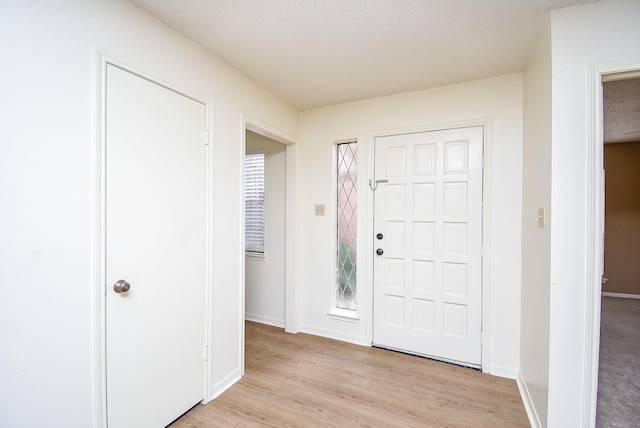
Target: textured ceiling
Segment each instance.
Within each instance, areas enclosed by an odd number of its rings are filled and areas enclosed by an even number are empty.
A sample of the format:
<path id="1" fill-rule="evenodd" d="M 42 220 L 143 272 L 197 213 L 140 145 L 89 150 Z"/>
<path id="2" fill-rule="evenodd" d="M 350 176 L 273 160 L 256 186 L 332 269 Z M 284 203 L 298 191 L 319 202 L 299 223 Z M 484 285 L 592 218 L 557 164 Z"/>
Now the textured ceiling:
<path id="1" fill-rule="evenodd" d="M 640 78 L 633 79 L 619 80 L 610 81 L 603 84 L 604 109 L 604 143 L 640 142 Z"/>
<path id="2" fill-rule="evenodd" d="M 193 40 L 204 46 L 231 65 L 301 110 L 355 100 L 457 83 L 522 71 L 544 27 L 550 10 L 575 5 L 594 2 L 594 0 L 130 0 Z"/>

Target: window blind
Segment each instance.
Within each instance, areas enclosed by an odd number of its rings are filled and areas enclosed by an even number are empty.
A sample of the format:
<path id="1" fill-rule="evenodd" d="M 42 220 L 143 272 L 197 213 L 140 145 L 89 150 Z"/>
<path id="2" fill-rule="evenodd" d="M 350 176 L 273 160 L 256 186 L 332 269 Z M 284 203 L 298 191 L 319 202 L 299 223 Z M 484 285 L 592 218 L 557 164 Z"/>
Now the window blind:
<path id="1" fill-rule="evenodd" d="M 253 151 L 247 153 L 245 157 L 245 251 L 253 253 L 264 253 L 264 181 L 264 161 L 265 163 L 264 151 Z"/>

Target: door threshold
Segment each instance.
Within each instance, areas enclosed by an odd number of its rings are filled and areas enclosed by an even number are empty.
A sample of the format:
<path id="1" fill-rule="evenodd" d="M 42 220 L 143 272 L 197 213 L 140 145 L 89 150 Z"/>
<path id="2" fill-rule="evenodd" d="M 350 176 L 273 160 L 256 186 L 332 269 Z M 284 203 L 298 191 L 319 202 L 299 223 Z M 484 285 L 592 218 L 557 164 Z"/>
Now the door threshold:
<path id="1" fill-rule="evenodd" d="M 391 347 L 383 345 L 372 343 L 371 346 L 375 348 L 413 356 L 434 361 L 445 363 L 465 368 L 471 369 L 477 371 L 481 371 L 481 366 L 479 365 L 462 362 L 441 357 L 434 356 Z"/>

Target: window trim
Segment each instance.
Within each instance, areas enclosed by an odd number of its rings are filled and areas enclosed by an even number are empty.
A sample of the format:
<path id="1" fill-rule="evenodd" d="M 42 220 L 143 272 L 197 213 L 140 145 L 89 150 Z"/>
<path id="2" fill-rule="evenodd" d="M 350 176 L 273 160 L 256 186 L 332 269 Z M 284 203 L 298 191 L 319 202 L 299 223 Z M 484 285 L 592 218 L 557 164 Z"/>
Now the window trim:
<path id="1" fill-rule="evenodd" d="M 268 258 L 266 253 L 262 253 L 252 252 L 245 251 L 245 260 L 255 261 L 266 262 Z"/>
<path id="2" fill-rule="evenodd" d="M 326 314 L 329 318 L 341 321 L 345 321 L 355 323 L 359 323 L 360 317 L 358 313 L 357 308 L 353 310 L 349 309 L 345 309 L 336 307 Z"/>

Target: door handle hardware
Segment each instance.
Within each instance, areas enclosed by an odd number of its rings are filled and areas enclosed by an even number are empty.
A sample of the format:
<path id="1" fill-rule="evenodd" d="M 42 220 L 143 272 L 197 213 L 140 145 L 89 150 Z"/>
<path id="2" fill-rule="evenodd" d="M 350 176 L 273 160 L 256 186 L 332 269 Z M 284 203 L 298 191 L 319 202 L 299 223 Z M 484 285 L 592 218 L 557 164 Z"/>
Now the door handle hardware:
<path id="1" fill-rule="evenodd" d="M 379 256 L 383 255 L 384 252 L 382 248 L 379 248 L 376 250 L 376 254 Z"/>
<path id="2" fill-rule="evenodd" d="M 382 233 L 378 233 L 376 236 L 376 237 L 378 240 L 382 240 L 383 239 L 383 235 Z"/>
<path id="3" fill-rule="evenodd" d="M 378 183 L 388 183 L 388 180 L 385 179 L 381 180 L 374 180 L 368 179 L 369 186 L 373 192 L 374 191 L 378 188 L 377 187 Z M 373 182 L 373 186 L 372 184 Z"/>
<path id="4" fill-rule="evenodd" d="M 119 280 L 115 283 L 113 288 L 115 292 L 119 294 L 128 292 L 130 288 L 130 284 L 126 281 L 121 279 L 122 280 Z"/>

